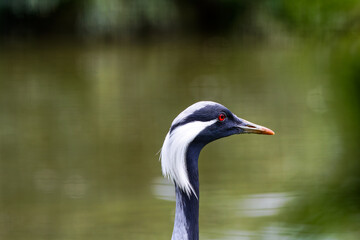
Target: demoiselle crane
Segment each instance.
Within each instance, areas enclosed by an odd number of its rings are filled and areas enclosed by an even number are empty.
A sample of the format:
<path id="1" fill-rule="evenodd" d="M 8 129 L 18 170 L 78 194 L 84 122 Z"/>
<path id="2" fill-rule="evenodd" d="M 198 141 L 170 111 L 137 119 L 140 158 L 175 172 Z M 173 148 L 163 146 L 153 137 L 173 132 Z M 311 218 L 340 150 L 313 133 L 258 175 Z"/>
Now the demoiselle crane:
<path id="1" fill-rule="evenodd" d="M 176 202 L 176 208 L 174 226 L 172 236 L 172 240 L 199 240 L 199 186 L 198 159 L 201 149 L 207 144 L 217 139 L 236 134 L 252 133 L 256 134 L 275 135 L 272 130 L 245 120 L 238 117 L 221 104 L 209 101 L 201 101 L 192 105 L 179 114 L 173 121 L 162 147 L 160 156 L 163 175 L 168 178 L 175 184 Z"/>

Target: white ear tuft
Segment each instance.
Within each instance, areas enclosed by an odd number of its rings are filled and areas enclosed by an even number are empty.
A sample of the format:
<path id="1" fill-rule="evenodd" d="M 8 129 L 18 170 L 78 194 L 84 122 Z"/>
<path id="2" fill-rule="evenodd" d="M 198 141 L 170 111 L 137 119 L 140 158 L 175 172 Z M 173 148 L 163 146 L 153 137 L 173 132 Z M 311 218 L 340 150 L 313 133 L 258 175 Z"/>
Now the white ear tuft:
<path id="1" fill-rule="evenodd" d="M 171 132 L 168 133 L 166 137 L 162 147 L 160 156 L 162 168 L 162 172 L 164 176 L 170 179 L 181 189 L 189 196 L 191 195 L 191 191 L 197 197 L 195 192 L 189 180 L 188 175 L 186 163 L 186 155 L 187 149 L 189 145 L 202 130 L 216 122 L 216 119 L 209 121 L 205 122 L 197 121 L 187 123 L 178 127 Z"/>

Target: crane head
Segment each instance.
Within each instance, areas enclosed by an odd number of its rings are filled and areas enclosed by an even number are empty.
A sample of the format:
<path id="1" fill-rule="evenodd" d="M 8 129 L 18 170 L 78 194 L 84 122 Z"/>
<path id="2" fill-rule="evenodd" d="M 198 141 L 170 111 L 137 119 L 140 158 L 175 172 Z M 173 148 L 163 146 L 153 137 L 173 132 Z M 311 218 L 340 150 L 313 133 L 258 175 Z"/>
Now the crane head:
<path id="1" fill-rule="evenodd" d="M 265 127 L 255 124 L 243 119 L 239 118 L 228 109 L 221 104 L 209 101 L 201 101 L 192 105 L 179 114 L 174 120 L 166 137 L 161 152 L 161 162 L 163 175 L 171 179 L 178 186 L 189 195 L 194 192 L 187 176 L 186 161 L 186 153 L 188 148 L 191 143 L 195 143 L 201 146 L 203 146 L 217 139 L 236 134 L 243 134 L 248 133 L 257 134 L 274 135 L 273 131 Z"/>

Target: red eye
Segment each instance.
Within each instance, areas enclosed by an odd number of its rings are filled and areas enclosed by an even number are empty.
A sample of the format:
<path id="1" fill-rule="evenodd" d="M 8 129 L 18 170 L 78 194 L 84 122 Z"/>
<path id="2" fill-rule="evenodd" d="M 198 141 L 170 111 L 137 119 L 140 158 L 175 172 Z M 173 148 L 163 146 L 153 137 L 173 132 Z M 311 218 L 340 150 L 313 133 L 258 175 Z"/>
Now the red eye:
<path id="1" fill-rule="evenodd" d="M 226 119 L 226 115 L 224 113 L 220 113 L 218 117 L 218 120 L 221 122 L 225 120 Z"/>

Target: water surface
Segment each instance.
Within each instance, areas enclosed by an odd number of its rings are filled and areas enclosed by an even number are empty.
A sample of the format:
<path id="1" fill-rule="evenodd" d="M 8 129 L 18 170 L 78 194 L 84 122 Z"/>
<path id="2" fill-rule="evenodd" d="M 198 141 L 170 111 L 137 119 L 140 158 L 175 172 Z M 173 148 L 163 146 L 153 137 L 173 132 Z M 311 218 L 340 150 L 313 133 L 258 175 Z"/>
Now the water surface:
<path id="1" fill-rule="evenodd" d="M 173 186 L 161 176 L 158 152 L 173 119 L 186 107 L 199 100 L 213 100 L 223 104 L 240 117 L 271 128 L 276 132 L 275 136 L 246 135 L 234 136 L 212 143 L 205 147 L 200 156 L 200 239 L 356 239 L 358 219 L 349 225 L 336 228 L 320 223 L 321 231 L 310 223 L 300 220 L 295 221 L 289 217 L 302 198 L 325 189 L 328 181 L 336 171 L 333 166 L 339 159 L 344 149 L 335 110 L 330 103 L 334 86 L 329 81 L 330 71 L 327 66 L 327 49 L 290 41 L 283 44 L 241 44 L 221 39 L 191 41 L 187 40 L 168 43 L 130 44 L 72 44 L 68 43 L 34 44 L 13 44 L 2 48 L 0 58 L 0 191 L 0 238 L 5 239 L 170 239 L 173 224 L 174 210 Z M 321 216 L 325 211 L 321 208 L 314 210 L 314 215 Z M 337 217 L 343 213 L 335 212 L 331 216 Z"/>

